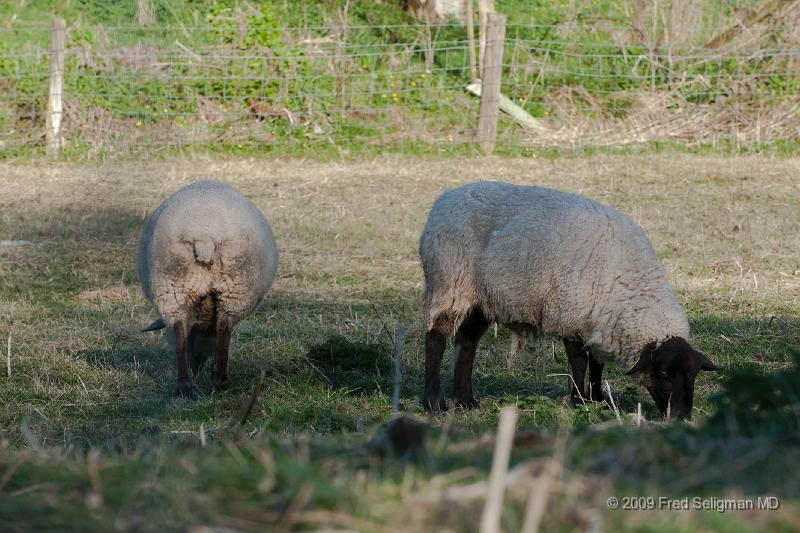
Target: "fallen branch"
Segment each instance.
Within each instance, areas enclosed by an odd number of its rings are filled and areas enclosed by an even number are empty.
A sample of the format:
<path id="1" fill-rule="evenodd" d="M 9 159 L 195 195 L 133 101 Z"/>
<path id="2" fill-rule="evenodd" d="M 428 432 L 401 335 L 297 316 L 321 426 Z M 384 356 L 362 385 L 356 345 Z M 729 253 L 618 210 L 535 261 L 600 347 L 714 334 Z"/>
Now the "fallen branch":
<path id="1" fill-rule="evenodd" d="M 526 129 L 543 132 L 550 130 L 542 124 L 521 107 L 515 103 L 509 98 L 500 93 L 499 102 L 499 108 Z M 466 86 L 467 91 L 479 98 L 481 95 L 481 84 L 479 80 Z"/>

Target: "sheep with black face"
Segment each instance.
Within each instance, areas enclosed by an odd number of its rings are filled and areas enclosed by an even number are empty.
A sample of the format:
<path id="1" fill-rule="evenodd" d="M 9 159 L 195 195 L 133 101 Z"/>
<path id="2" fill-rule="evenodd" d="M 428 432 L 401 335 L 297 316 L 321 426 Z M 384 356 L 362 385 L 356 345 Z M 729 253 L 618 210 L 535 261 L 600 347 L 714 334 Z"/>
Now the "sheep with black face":
<path id="1" fill-rule="evenodd" d="M 457 406 L 470 407 L 477 405 L 472 393 L 472 371 L 477 343 L 492 321 L 504 324 L 517 333 L 552 334 L 562 337 L 572 372 L 571 401 L 603 400 L 601 381 L 604 362 L 615 361 L 647 388 L 661 412 L 683 418 L 691 418 L 695 377 L 702 370 L 718 370 L 712 361 L 689 344 L 689 323 L 643 230 L 619 211 L 581 196 L 545 188 L 482 181 L 443 193 L 434 203 L 420 241 L 420 254 L 425 277 L 424 304 L 426 328 L 424 405 L 433 412 L 448 407 L 442 397 L 439 372 L 446 341 L 460 321 L 455 337 L 454 401 Z M 588 366 L 589 394 L 583 388 Z"/>
<path id="2" fill-rule="evenodd" d="M 271 227 L 258 208 L 232 187 L 221 182 L 201 181 L 183 187 L 166 199 L 148 220 L 142 233 L 138 251 L 139 278 L 145 295 L 155 306 L 160 317 L 148 330 L 166 327 L 175 349 L 177 369 L 177 394 L 193 396 L 192 375 L 197 374 L 207 358 L 213 357 L 213 383 L 216 390 L 227 386 L 229 345 L 234 326 L 253 310 L 270 287 L 277 272 L 278 254 Z"/>

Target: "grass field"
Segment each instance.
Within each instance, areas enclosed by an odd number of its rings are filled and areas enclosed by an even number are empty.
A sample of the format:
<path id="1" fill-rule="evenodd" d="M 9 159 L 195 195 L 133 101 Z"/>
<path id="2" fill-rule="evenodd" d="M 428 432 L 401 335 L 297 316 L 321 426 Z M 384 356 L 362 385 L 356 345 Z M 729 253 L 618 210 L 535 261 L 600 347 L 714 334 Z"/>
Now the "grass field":
<path id="1" fill-rule="evenodd" d="M 789 158 L 665 154 L 540 158 L 417 158 L 391 156 L 345 161 L 188 156 L 146 161 L 119 160 L 94 164 L 40 162 L 0 163 L 0 342 L 11 336 L 12 373 L 0 375 L 0 529 L 24 531 L 32 528 L 212 531 L 313 528 L 360 530 L 475 530 L 481 509 L 499 407 L 516 403 L 522 441 L 511 456 L 518 482 L 509 489 L 503 516 L 504 529 L 520 529 L 531 481 L 546 479 L 543 469 L 554 452 L 560 457 L 543 526 L 549 529 L 726 530 L 793 530 L 800 518 L 797 403 L 788 427 L 761 436 L 732 427 L 713 435 L 704 429 L 714 415 L 721 376 L 707 372 L 699 378 L 693 425 L 619 426 L 608 407 L 567 408 L 567 363 L 560 342 L 545 338 L 511 358 L 508 331 L 489 332 L 479 348 L 475 376 L 478 410 L 452 411 L 427 421 L 425 447 L 412 459 L 387 454 L 383 425 L 391 415 L 391 341 L 383 330 L 401 322 L 406 328 L 401 408 L 418 413 L 422 382 L 421 270 L 416 250 L 418 237 L 433 199 L 445 189 L 483 178 L 543 185 L 581 193 L 625 211 L 647 231 L 688 314 L 696 344 L 727 373 L 748 363 L 765 375 L 788 371 L 791 348 L 800 347 L 800 161 Z M 238 188 L 262 209 L 273 226 L 280 252 L 280 271 L 269 297 L 237 328 L 231 360 L 231 390 L 213 394 L 208 372 L 198 380 L 202 395 L 195 401 L 173 398 L 174 365 L 162 336 L 138 332 L 156 317 L 137 285 L 135 248 L 144 219 L 172 190 L 201 177 L 224 180 Z M 627 495 L 740 497 L 771 494 L 782 499 L 779 511 L 612 511 L 605 499 Z M 623 415 L 641 406 L 647 419 L 659 418 L 649 396 L 612 367 L 607 376 Z M 336 336 L 343 352 L 362 354 L 338 365 L 307 365 L 305 356 Z M 259 401 L 242 427 L 229 425 L 254 389 L 261 368 L 266 377 Z M 200 446 L 200 425 L 209 444 Z"/>

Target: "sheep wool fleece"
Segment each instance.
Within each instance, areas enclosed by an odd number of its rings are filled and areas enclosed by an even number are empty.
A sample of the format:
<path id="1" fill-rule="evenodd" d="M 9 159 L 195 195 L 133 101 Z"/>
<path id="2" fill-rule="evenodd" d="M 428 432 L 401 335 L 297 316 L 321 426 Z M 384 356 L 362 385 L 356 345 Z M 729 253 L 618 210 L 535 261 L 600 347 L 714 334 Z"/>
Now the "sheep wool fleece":
<path id="1" fill-rule="evenodd" d="M 220 182 L 200 181 L 181 188 L 163 202 L 146 223 L 139 245 L 139 276 L 146 297 L 153 302 L 165 324 L 171 327 L 179 320 L 201 323 L 213 323 L 215 313 L 226 317 L 235 323 L 254 309 L 271 284 L 277 272 L 278 254 L 271 227 L 257 207 L 232 187 Z"/>
<path id="2" fill-rule="evenodd" d="M 674 337 L 688 338 L 688 321 L 643 230 L 620 211 L 578 195 L 535 186 L 521 186 L 497 182 L 479 182 L 445 192 L 435 202 L 420 241 L 420 250 L 425 276 L 424 312 L 428 330 L 436 328 L 450 335 L 457 320 L 478 306 L 489 320 L 536 332 L 582 339 L 600 360 L 613 358 L 626 367 L 634 366 L 644 345 Z"/>

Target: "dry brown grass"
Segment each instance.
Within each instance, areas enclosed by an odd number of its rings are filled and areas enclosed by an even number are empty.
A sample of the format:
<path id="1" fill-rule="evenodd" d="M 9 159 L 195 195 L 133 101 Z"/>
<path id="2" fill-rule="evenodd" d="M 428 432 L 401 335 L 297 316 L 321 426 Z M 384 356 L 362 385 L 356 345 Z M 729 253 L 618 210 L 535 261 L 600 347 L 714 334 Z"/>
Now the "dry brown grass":
<path id="1" fill-rule="evenodd" d="M 125 215 L 129 225 L 141 221 L 168 193 L 197 178 L 228 181 L 252 199 L 273 223 L 281 252 L 281 270 L 274 289 L 280 293 L 313 293 L 321 296 L 351 298 L 365 291 L 412 291 L 422 287 L 416 247 L 427 211 L 439 192 L 472 181 L 492 179 L 547 186 L 578 192 L 621 209 L 644 227 L 670 272 L 679 291 L 713 295 L 715 290 L 729 291 L 728 298 L 789 304 L 800 294 L 800 221 L 795 213 L 800 197 L 799 162 L 784 158 L 666 155 L 600 156 L 578 159 L 423 159 L 388 156 L 367 162 L 333 163 L 272 159 L 217 159 L 203 156 L 154 161 L 120 161 L 98 165 L 41 162 L 23 165 L 0 164 L 0 199 L 4 210 L 3 239 L 25 238 L 31 228 L 40 234 L 30 246 L 6 247 L 1 251 L 8 259 L 32 257 L 47 252 L 48 242 L 58 238 L 60 214 L 73 211 L 89 225 L 93 216 L 114 219 L 114 214 Z M 132 264 L 138 228 L 129 228 L 127 256 L 119 259 Z M 74 265 L 76 269 L 94 269 L 88 257 Z M 107 287 L 89 287 L 85 290 L 111 290 Z"/>

